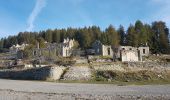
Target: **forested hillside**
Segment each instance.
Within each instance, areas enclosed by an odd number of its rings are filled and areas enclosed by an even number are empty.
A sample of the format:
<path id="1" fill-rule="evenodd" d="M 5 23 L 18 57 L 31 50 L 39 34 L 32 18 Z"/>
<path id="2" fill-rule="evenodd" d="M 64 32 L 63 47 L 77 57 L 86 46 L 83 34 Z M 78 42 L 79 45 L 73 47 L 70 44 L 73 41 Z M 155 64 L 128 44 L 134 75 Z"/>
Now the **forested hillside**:
<path id="1" fill-rule="evenodd" d="M 92 44 L 95 40 L 99 40 L 104 44 L 115 45 L 113 46 L 126 45 L 134 46 L 138 47 L 139 46 L 148 44 L 150 48 L 152 53 L 170 53 L 170 49 L 169 38 L 168 39 L 169 34 L 169 30 L 167 27 L 165 22 L 160 21 L 156 21 L 151 24 L 145 24 L 138 20 L 134 25 L 131 24 L 127 29 L 126 31 L 123 26 L 121 26 L 117 29 L 116 29 L 111 25 L 103 31 L 99 27 L 95 26 L 81 28 L 77 28 L 57 29 L 53 30 L 49 29 L 44 31 L 36 32 L 19 32 L 18 35 L 14 36 L 10 36 L 6 38 L 2 38 L 0 41 L 0 50 L 1 52 L 13 45 L 15 44 L 19 44 L 26 43 L 35 45 L 36 41 L 42 42 L 46 41 L 52 43 L 57 42 L 55 43 L 59 43 L 62 42 L 64 38 L 73 38 L 79 42 L 80 49 L 81 48 L 90 48 Z"/>

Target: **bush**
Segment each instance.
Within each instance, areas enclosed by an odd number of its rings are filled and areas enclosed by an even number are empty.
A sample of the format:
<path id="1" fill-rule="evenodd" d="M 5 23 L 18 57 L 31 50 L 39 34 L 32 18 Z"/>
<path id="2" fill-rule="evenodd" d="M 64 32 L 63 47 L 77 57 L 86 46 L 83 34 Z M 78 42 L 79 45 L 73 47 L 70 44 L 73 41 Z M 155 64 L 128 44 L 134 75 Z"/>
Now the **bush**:
<path id="1" fill-rule="evenodd" d="M 143 70 L 144 71 L 131 72 L 127 72 L 111 71 L 101 71 L 97 70 L 94 74 L 95 77 L 94 77 L 96 81 L 105 81 L 110 80 L 115 81 L 130 82 L 144 81 L 157 80 L 166 80 L 168 79 L 167 74 L 168 73 L 160 74 L 155 72 Z"/>
<path id="2" fill-rule="evenodd" d="M 70 66 L 74 64 L 75 64 L 76 61 L 75 61 L 70 58 L 63 58 L 61 59 L 60 59 L 57 61 L 56 62 L 57 65 Z"/>

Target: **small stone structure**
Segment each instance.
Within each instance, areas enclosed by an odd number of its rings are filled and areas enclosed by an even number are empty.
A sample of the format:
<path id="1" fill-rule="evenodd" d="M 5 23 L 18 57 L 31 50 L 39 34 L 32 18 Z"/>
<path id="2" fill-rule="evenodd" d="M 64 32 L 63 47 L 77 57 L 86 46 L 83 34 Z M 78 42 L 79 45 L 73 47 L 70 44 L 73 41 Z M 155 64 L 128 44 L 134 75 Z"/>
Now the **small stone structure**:
<path id="1" fill-rule="evenodd" d="M 120 58 L 122 62 L 127 61 L 133 62 L 138 61 L 142 61 L 142 57 L 145 56 L 149 56 L 149 47 L 147 46 L 134 47 L 130 46 L 124 46 L 114 47 L 114 50 L 112 46 L 108 45 L 104 45 L 99 41 L 95 41 L 92 46 L 92 47 L 95 51 L 95 55 L 110 56 L 114 58 L 112 59 Z"/>
<path id="2" fill-rule="evenodd" d="M 125 61 L 135 62 L 136 61 L 142 61 L 142 57 L 145 56 L 149 56 L 149 47 L 147 46 L 143 47 L 145 46 L 141 47 L 136 48 L 138 47 L 126 46 L 120 46 L 118 49 L 117 57 L 122 59 L 120 60 L 124 62 Z"/>
<path id="3" fill-rule="evenodd" d="M 65 39 L 64 40 L 62 44 L 62 50 L 61 55 L 64 57 L 68 57 L 72 55 L 72 49 L 74 46 L 74 41 L 76 40 L 72 39 L 67 39 L 69 38 Z"/>
<path id="4" fill-rule="evenodd" d="M 149 47 L 147 46 L 145 47 L 138 47 L 138 49 L 140 53 L 141 56 L 149 56 Z"/>
<path id="5" fill-rule="evenodd" d="M 28 44 L 24 44 L 24 43 L 21 45 L 17 44 L 10 47 L 10 53 L 16 53 L 21 50 L 24 50 L 27 45 L 28 47 Z"/>
<path id="6" fill-rule="evenodd" d="M 9 50 L 11 51 L 9 51 L 13 56 L 15 59 L 23 59 L 23 50 L 29 45 L 24 43 L 21 45 L 17 44 L 10 47 Z"/>
<path id="7" fill-rule="evenodd" d="M 104 45 L 99 41 L 95 41 L 92 46 L 92 47 L 95 51 L 96 56 L 97 55 L 108 56 L 113 56 L 113 51 L 111 45 Z"/>
<path id="8" fill-rule="evenodd" d="M 128 61 L 132 62 L 139 61 L 139 56 L 137 51 L 135 50 L 122 50 L 121 53 L 121 60 L 124 61 Z"/>
<path id="9" fill-rule="evenodd" d="M 48 52 L 48 55 L 49 58 L 53 56 L 57 56 L 68 57 L 72 55 L 73 53 L 73 49 L 75 40 L 73 39 L 66 38 L 68 39 L 64 39 L 63 43 L 46 43 L 47 47 L 45 48 L 38 48 L 39 46 L 33 50 L 33 56 L 39 56 L 37 57 L 44 56 L 48 56 L 44 54 L 42 53 L 44 52 Z"/>

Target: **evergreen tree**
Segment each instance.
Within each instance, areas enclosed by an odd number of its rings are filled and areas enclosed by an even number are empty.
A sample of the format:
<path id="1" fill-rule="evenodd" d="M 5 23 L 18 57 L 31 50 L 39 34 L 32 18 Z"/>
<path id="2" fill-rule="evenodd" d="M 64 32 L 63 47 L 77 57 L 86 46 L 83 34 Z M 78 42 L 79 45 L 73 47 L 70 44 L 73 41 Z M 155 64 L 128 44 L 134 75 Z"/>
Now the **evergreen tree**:
<path id="1" fill-rule="evenodd" d="M 26 43 L 31 44 L 34 48 L 36 45 L 36 41 L 40 41 L 40 43 L 43 43 L 46 41 L 52 43 L 59 43 L 63 42 L 64 38 L 69 38 L 73 39 L 74 38 L 79 43 L 79 47 L 84 49 L 92 47 L 92 42 L 93 44 L 96 40 L 100 40 L 103 44 L 115 46 L 122 45 L 128 45 L 137 47 L 143 45 L 148 44 L 152 53 L 170 53 L 170 49 L 169 38 L 168 39 L 169 34 L 169 30 L 166 25 L 165 22 L 160 21 L 156 22 L 153 22 L 152 25 L 147 24 L 143 24 L 140 20 L 136 20 L 135 25 L 130 25 L 125 33 L 123 26 L 120 26 L 117 30 L 111 25 L 103 31 L 100 30 L 100 27 L 95 26 L 89 27 L 80 28 L 76 29 L 77 28 L 57 29 L 53 30 L 49 29 L 45 31 L 35 32 L 21 32 L 16 36 L 10 36 L 6 38 L 0 39 L 0 49 L 8 48 L 18 43 L 19 44 Z M 42 45 L 41 47 L 43 47 L 43 44 Z"/>
<path id="2" fill-rule="evenodd" d="M 159 53 L 157 52 L 165 53 L 169 53 L 169 39 L 168 38 L 169 34 L 169 30 L 166 26 L 164 22 L 160 21 L 159 22 L 155 22 L 152 24 L 152 28 L 154 33 L 154 43 L 155 41 L 154 48 L 157 50 L 154 52 Z"/>
<path id="3" fill-rule="evenodd" d="M 143 32 L 143 23 L 139 20 L 137 20 L 135 24 L 135 28 L 134 39 L 134 46 L 136 46 L 136 47 L 141 45 Z"/>
<path id="4" fill-rule="evenodd" d="M 101 33 L 100 27 L 94 26 L 91 27 L 92 30 L 92 34 L 94 34 L 94 38 L 95 40 L 99 40 L 101 36 L 102 32 Z"/>
<path id="5" fill-rule="evenodd" d="M 135 29 L 133 25 L 131 25 L 128 27 L 127 34 L 127 40 L 126 38 L 127 45 L 132 46 L 137 46 L 137 42 L 135 42 L 139 40 L 134 40 L 138 38 L 137 37 L 135 33 Z"/>
<path id="6" fill-rule="evenodd" d="M 106 32 L 108 39 L 110 45 L 117 46 L 120 44 L 120 38 L 118 37 L 120 37 L 116 30 L 115 29 L 111 24 L 106 30 L 105 32 Z"/>
<path id="7" fill-rule="evenodd" d="M 4 42 L 3 37 L 0 41 L 0 49 L 1 51 L 4 47 Z"/>
<path id="8" fill-rule="evenodd" d="M 109 44 L 109 42 L 108 37 L 106 33 L 102 33 L 101 36 L 101 38 L 100 39 L 103 44 Z"/>
<path id="9" fill-rule="evenodd" d="M 52 32 L 54 33 L 52 35 L 53 41 L 52 42 L 60 43 L 60 31 L 56 29 Z"/>
<path id="10" fill-rule="evenodd" d="M 45 34 L 45 39 L 46 41 L 51 43 L 52 41 L 52 30 L 50 29 L 48 29 Z"/>
<path id="11" fill-rule="evenodd" d="M 42 48 L 46 47 L 45 42 L 45 40 L 41 37 L 39 37 L 36 42 L 36 46 L 38 41 L 39 45 L 39 47 Z"/>
<path id="12" fill-rule="evenodd" d="M 63 30 L 60 30 L 60 42 L 63 42 L 65 38 L 68 38 L 66 34 L 67 33 L 65 29 L 61 29 Z"/>
<path id="13" fill-rule="evenodd" d="M 120 45 L 125 45 L 125 41 L 126 35 L 124 29 L 125 28 L 121 25 L 120 24 L 118 31 L 117 31 L 120 37 L 119 36 L 120 41 Z"/>
<path id="14" fill-rule="evenodd" d="M 92 41 L 92 37 L 89 35 L 91 35 L 86 27 L 82 30 L 82 41 L 81 39 L 82 43 L 82 47 L 84 48 L 88 48 L 91 47 Z"/>

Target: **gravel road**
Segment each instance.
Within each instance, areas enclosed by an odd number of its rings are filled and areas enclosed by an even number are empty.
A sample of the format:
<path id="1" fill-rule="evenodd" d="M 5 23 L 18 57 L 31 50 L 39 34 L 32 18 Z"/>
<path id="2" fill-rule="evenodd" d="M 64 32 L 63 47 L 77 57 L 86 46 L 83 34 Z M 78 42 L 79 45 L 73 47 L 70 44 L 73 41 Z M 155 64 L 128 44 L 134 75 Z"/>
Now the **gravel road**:
<path id="1" fill-rule="evenodd" d="M 146 100 L 144 99 L 150 100 L 154 99 L 155 100 L 170 100 L 170 85 L 150 85 L 138 86 L 134 85 L 126 86 L 120 86 L 109 84 L 91 84 L 71 83 L 60 83 L 46 82 L 26 81 L 12 80 L 8 80 L 0 79 L 0 100 L 76 100 L 74 99 L 79 100 L 90 99 L 95 100 L 120 100 L 124 99 L 125 100 L 137 100 L 135 99 L 142 100 Z"/>

